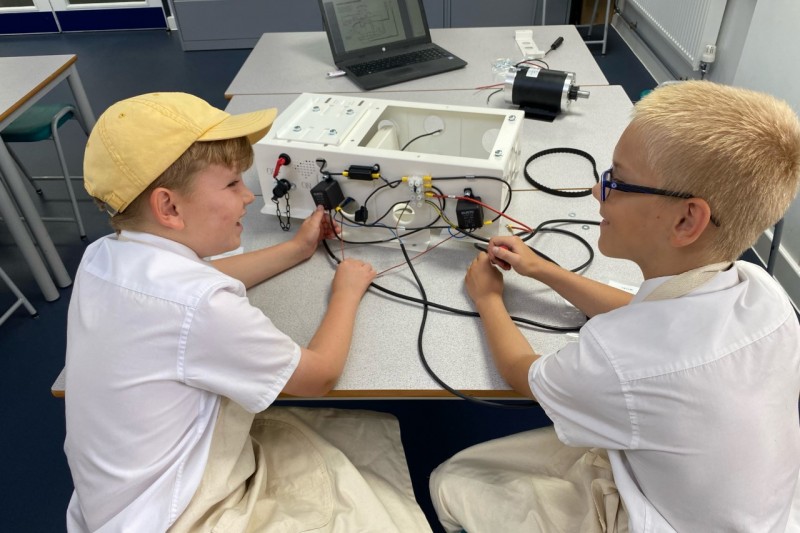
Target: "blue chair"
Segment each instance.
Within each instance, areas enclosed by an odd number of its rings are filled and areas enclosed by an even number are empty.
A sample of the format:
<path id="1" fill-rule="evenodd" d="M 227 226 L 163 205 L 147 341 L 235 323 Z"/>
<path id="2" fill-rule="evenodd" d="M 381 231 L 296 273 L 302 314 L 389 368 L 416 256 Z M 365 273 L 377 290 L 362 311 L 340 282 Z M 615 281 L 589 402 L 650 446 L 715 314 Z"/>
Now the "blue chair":
<path id="1" fill-rule="evenodd" d="M 73 221 L 77 224 L 81 239 L 86 239 L 86 234 L 76 198 L 72 185 L 63 150 L 58 134 L 58 129 L 70 119 L 75 118 L 79 123 L 88 136 L 87 128 L 78 117 L 72 104 L 38 104 L 33 106 L 21 115 L 2 131 L 0 135 L 5 143 L 21 143 L 36 142 L 48 139 L 53 139 L 74 214 L 74 218 L 42 217 L 42 220 L 66 221 Z M 47 178 L 41 177 L 34 177 L 29 173 L 13 151 L 8 149 L 23 175 L 29 180 L 38 194 L 43 195 L 42 190 L 34 181 Z"/>

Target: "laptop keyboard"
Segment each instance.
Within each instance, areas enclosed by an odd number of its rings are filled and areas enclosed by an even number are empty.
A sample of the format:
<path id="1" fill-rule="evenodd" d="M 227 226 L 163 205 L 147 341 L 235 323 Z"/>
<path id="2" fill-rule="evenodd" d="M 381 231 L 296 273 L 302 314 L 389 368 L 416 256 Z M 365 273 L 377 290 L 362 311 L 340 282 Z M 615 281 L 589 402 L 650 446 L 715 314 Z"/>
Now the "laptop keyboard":
<path id="1" fill-rule="evenodd" d="M 438 59 L 449 56 L 436 48 L 430 48 L 417 51 L 358 64 L 350 65 L 349 68 L 355 75 L 360 76 L 371 74 L 395 68 Z"/>

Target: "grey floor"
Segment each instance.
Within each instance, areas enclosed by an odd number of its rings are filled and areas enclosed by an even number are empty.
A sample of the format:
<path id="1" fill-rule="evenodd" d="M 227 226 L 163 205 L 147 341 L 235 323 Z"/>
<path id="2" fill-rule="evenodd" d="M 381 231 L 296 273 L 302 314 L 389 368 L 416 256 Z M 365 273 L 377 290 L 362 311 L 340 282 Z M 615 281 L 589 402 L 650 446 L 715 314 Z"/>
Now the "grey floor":
<path id="1" fill-rule="evenodd" d="M 71 288 L 62 289 L 60 300 L 45 303 L 4 225 L 0 224 L 0 266 L 11 276 L 39 310 L 40 318 L 33 320 L 19 309 L 0 329 L 0 407 L 2 427 L 0 434 L 0 475 L 4 488 L 1 499 L 2 531 L 51 532 L 64 530 L 64 513 L 73 487 L 63 452 L 64 426 L 63 401 L 49 396 L 50 385 L 64 364 L 66 312 Z M 137 94 L 154 91 L 186 91 L 197 95 L 219 107 L 225 107 L 224 91 L 248 55 L 249 50 L 182 52 L 177 35 L 162 31 L 143 31 L 0 37 L 0 56 L 19 56 L 75 53 L 78 57 L 77 67 L 96 115 L 118 100 Z M 457 451 L 477 442 L 550 423 L 539 407 L 522 412 L 491 409 L 456 400 L 336 401 L 341 407 L 377 409 L 394 413 L 399 418 L 416 494 L 436 531 L 441 531 L 431 510 L 427 489 L 427 476 L 436 465 Z M 596 58 L 610 83 L 623 85 L 632 100 L 655 83 L 612 31 L 607 54 Z M 69 272 L 74 274 L 85 246 L 72 223 L 48 223 L 48 228 Z M 52 146 L 41 143 L 15 147 L 35 175 L 56 175 L 59 171 Z M 86 136 L 73 121 L 60 130 L 68 150 L 71 174 L 81 176 L 81 159 Z M 97 210 L 75 180 L 90 242 L 109 232 L 105 216 Z M 66 214 L 70 213 L 62 184 L 47 182 L 41 207 L 43 213 Z M 0 310 L 5 310 L 13 299 L 5 286 L 0 287 Z M 69 100 L 69 91 L 62 87 L 48 96 L 47 101 Z"/>

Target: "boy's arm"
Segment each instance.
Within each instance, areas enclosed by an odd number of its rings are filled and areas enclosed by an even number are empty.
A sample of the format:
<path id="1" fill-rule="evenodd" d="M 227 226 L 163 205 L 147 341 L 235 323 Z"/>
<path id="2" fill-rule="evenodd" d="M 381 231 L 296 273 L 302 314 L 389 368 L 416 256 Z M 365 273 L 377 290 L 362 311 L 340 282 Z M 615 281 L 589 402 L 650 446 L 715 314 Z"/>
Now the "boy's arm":
<path id="1" fill-rule="evenodd" d="M 304 261 L 313 255 L 320 241 L 327 238 L 335 237 L 336 228 L 331 226 L 326 218 L 322 207 L 318 206 L 314 212 L 302 224 L 296 235 L 289 241 L 260 250 L 214 260 L 212 264 L 219 270 L 228 275 L 243 282 L 245 287 L 249 288 L 262 282 Z"/>
<path id="2" fill-rule="evenodd" d="M 488 247 L 489 260 L 506 270 L 512 268 L 519 273 L 546 284 L 589 317 L 604 313 L 628 304 L 633 296 L 626 292 L 572 272 L 539 257 L 518 237 L 503 236 L 492 238 Z"/>
<path id="3" fill-rule="evenodd" d="M 213 266 L 222 272 L 242 282 L 246 288 L 252 287 L 292 267 L 309 258 L 311 254 L 292 239 L 283 243 L 243 254 L 226 257 L 212 261 Z"/>
<path id="4" fill-rule="evenodd" d="M 481 253 L 473 262 L 468 271 L 465 280 L 468 293 L 475 304 L 485 330 L 487 343 L 495 365 L 503 379 L 518 393 L 533 398 L 528 379 L 528 373 L 531 366 L 539 357 L 511 319 L 502 298 L 503 286 L 502 274 L 492 266 L 486 253 Z"/>
<path id="5" fill-rule="evenodd" d="M 495 365 L 503 379 L 518 393 L 533 398 L 528 379 L 528 374 L 531 366 L 539 357 L 511 319 L 501 298 L 484 298 L 480 303 L 476 302 L 476 308 L 481 317 L 490 351 Z"/>
<path id="6" fill-rule="evenodd" d="M 552 263 L 545 261 L 535 275 L 530 276 L 547 285 L 589 317 L 604 313 L 626 305 L 631 301 L 633 295 L 624 291 L 570 271 Z"/>
<path id="7" fill-rule="evenodd" d="M 302 349 L 299 364 L 283 390 L 287 393 L 298 396 L 322 396 L 331 390 L 342 372 L 350 347 L 358 307 L 362 297 L 376 273 L 370 265 L 357 260 L 347 258 L 339 265 L 332 286 L 328 307 L 320 325 L 307 347 Z"/>

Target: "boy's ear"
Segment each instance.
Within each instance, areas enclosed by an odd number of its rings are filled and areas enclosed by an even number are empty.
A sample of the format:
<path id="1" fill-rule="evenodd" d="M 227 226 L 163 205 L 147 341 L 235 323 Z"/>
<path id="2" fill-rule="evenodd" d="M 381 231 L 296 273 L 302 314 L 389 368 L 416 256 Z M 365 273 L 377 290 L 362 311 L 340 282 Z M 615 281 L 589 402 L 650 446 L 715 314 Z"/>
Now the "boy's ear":
<path id="1" fill-rule="evenodd" d="M 179 195 L 175 191 L 162 187 L 158 187 L 151 192 L 149 199 L 149 204 L 151 212 L 158 224 L 167 228 L 177 230 L 183 229 L 185 225 L 177 205 Z"/>
<path id="2" fill-rule="evenodd" d="M 681 208 L 673 226 L 670 241 L 674 247 L 682 247 L 690 245 L 697 241 L 701 236 L 709 225 L 711 212 L 710 207 L 705 200 L 697 198 L 690 198 L 681 202 Z"/>

